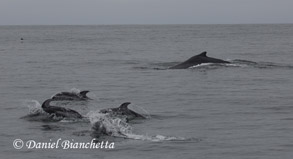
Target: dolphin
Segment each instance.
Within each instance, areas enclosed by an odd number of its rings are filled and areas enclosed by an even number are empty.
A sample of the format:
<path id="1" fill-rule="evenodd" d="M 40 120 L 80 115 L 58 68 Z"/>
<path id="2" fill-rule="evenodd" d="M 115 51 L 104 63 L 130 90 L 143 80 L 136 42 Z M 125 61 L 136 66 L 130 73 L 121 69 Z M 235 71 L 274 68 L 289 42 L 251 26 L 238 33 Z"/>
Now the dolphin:
<path id="1" fill-rule="evenodd" d="M 194 56 L 183 62 L 177 65 L 171 67 L 168 69 L 184 69 L 197 65 L 204 63 L 230 63 L 230 62 L 219 59 L 214 58 L 210 57 L 207 56 L 207 52 L 203 52 L 199 54 Z"/>
<path id="2" fill-rule="evenodd" d="M 84 91 L 82 91 L 78 93 L 72 92 L 62 92 L 55 94 L 57 95 L 52 96 L 52 99 L 57 100 L 75 100 L 79 101 L 90 100 L 90 98 L 85 95 L 90 91 L 86 90 Z"/>
<path id="3" fill-rule="evenodd" d="M 97 138 L 101 136 L 102 135 L 106 135 L 110 136 L 112 134 L 108 132 L 107 131 L 107 130 L 105 126 L 102 121 L 98 121 L 94 123 L 92 129 L 94 130 L 94 134 L 93 135 Z"/>
<path id="4" fill-rule="evenodd" d="M 51 115 L 53 114 L 57 116 L 58 117 L 77 118 L 83 118 L 83 116 L 76 111 L 71 109 L 55 106 L 51 106 L 50 103 L 52 101 L 56 101 L 53 99 L 48 99 L 44 101 L 42 105 L 42 109 L 46 112 Z"/>
<path id="5" fill-rule="evenodd" d="M 128 121 L 138 118 L 145 119 L 145 117 L 144 116 L 133 111 L 129 109 L 128 110 L 128 105 L 132 103 L 129 102 L 126 102 L 122 104 L 117 108 L 109 108 L 100 110 L 100 113 L 107 114 L 105 113 L 109 113 L 111 115 L 117 116 L 121 116 L 126 118 L 126 121 Z"/>
<path id="6" fill-rule="evenodd" d="M 95 138 L 98 138 L 102 136 L 108 136 L 123 137 L 127 137 L 123 132 L 122 133 L 119 127 L 115 127 L 114 129 L 112 128 L 106 128 L 108 127 L 102 122 L 104 121 L 96 121 L 92 126 L 92 130 L 94 130 L 92 134 Z M 110 127 L 112 126 L 107 126 L 109 127 Z"/>

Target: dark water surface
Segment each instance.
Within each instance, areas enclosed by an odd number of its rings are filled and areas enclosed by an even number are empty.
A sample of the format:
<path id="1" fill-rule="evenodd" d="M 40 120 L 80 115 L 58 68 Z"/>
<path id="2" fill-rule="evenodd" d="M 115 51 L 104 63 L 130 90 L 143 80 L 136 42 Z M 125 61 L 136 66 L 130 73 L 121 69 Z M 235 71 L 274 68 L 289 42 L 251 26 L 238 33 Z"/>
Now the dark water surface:
<path id="1" fill-rule="evenodd" d="M 265 159 L 292 158 L 293 140 L 293 63 L 293 24 L 282 24 L 278 25 L 160 25 L 72 26 L 0 26 L 0 110 L 0 158 L 60 158 L 64 159 L 81 158 L 194 158 L 232 158 L 261 158 Z M 31 139 L 41 142 L 55 141 L 59 138 L 86 142 L 91 141 L 91 124 L 87 122 L 48 122 L 36 120 L 31 121 L 20 118 L 29 114 L 29 102 L 34 99 L 40 103 L 59 91 L 67 91 L 73 88 L 82 90 L 88 89 L 93 100 L 86 103 L 75 104 L 71 108 L 80 112 L 84 115 L 103 108 L 116 107 L 125 102 L 130 101 L 133 105 L 146 111 L 152 118 L 130 123 L 133 128 L 133 133 L 144 137 L 136 139 L 107 138 L 115 141 L 115 149 L 111 150 L 99 149 L 24 149 L 19 150 L 13 149 L 13 140 L 20 139 L 26 141 Z M 209 56 L 231 61 L 232 65 L 204 65 L 184 70 L 166 70 L 164 69 L 203 51 L 207 51 Z M 165 140 L 164 137 L 174 137 L 176 140 Z M 157 140 L 150 140 L 149 136 L 157 136 Z"/>

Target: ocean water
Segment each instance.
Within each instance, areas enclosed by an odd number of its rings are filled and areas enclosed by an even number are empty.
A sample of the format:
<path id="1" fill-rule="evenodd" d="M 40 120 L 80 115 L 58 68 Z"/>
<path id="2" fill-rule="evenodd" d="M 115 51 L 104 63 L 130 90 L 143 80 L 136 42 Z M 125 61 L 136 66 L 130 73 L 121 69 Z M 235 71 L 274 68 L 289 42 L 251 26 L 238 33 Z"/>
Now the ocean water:
<path id="1" fill-rule="evenodd" d="M 117 25 L 85 26 L 0 26 L 0 143 L 0 158 L 60 158 L 64 159 L 83 158 L 158 158 L 211 159 L 215 158 L 238 159 L 261 158 L 265 159 L 292 158 L 293 154 L 293 62 L 293 24 L 267 24 L 265 25 Z M 100 140 L 115 142 L 115 149 L 26 149 L 15 149 L 12 144 L 16 138 L 24 141 L 33 140 L 40 142 L 56 141 L 60 138 L 77 142 L 90 142 L 93 138 L 92 122 L 86 121 L 50 121 L 25 118 L 35 110 L 40 110 L 40 104 L 57 92 L 71 90 L 90 90 L 89 96 L 93 99 L 87 102 L 61 103 L 62 106 L 71 108 L 92 119 L 98 116 L 97 111 L 106 108 L 118 107 L 122 102 L 131 102 L 130 108 L 148 116 L 147 120 L 139 120 L 128 123 L 125 129 L 131 132 L 127 138 L 115 137 L 104 137 Z M 209 56 L 230 61 L 232 64 L 224 65 L 206 64 L 182 70 L 171 70 L 167 68 L 185 60 L 206 50 Z"/>

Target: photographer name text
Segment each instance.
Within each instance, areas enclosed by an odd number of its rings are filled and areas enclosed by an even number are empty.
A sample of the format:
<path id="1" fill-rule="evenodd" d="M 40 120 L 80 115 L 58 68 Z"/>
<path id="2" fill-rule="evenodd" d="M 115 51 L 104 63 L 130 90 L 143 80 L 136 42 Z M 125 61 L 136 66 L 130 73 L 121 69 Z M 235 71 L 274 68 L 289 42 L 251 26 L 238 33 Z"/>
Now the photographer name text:
<path id="1" fill-rule="evenodd" d="M 115 147 L 115 143 L 114 142 L 104 141 L 98 141 L 95 139 L 93 139 L 89 142 L 77 142 L 73 139 L 69 140 L 62 140 L 62 138 L 60 138 L 54 141 L 51 139 L 47 142 L 41 142 L 33 140 L 30 140 L 24 141 L 21 139 L 15 139 L 13 142 L 13 147 L 16 149 L 21 149 L 25 148 L 30 149 L 65 149 L 63 150 L 70 149 L 114 149 Z"/>

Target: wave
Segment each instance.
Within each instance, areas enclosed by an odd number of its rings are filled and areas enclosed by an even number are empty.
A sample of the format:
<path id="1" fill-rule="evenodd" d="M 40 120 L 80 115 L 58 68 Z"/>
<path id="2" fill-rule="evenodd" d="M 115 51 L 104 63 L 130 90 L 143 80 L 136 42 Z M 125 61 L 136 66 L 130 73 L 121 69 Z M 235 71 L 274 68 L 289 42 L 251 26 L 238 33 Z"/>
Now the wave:
<path id="1" fill-rule="evenodd" d="M 200 68 L 207 69 L 225 68 L 227 67 L 232 68 L 234 67 L 247 68 L 249 67 L 261 69 L 293 69 L 293 65 L 284 64 L 269 62 L 257 62 L 246 60 L 236 59 L 234 60 L 226 60 L 230 62 L 231 63 L 204 63 L 190 67 L 189 69 L 196 69 Z"/>
<path id="2" fill-rule="evenodd" d="M 231 63 L 241 65 L 244 67 L 251 67 L 261 69 L 293 69 L 293 65 L 277 63 L 269 62 L 256 62 L 247 60 L 235 59 L 236 60 L 232 60 Z"/>
<path id="3" fill-rule="evenodd" d="M 198 69 L 202 70 L 203 69 L 209 70 L 210 69 L 231 68 L 248 68 L 267 69 L 293 69 L 293 65 L 276 63 L 270 62 L 256 62 L 247 60 L 237 59 L 233 60 L 229 59 L 226 60 L 230 62 L 231 63 L 204 63 L 192 66 L 187 69 L 194 69 L 194 70 Z M 155 64 L 155 68 L 153 63 L 152 63 L 147 67 L 148 66 L 141 67 L 137 67 L 135 68 L 140 69 L 147 70 L 145 69 L 160 70 L 166 70 L 172 66 L 174 66 L 174 64 L 169 62 L 170 63 L 165 63 Z"/>
<path id="4" fill-rule="evenodd" d="M 146 135 L 129 134 L 128 135 L 127 133 L 127 138 L 132 139 L 139 140 L 150 141 L 154 142 L 167 141 L 184 141 L 189 140 L 189 139 L 182 137 L 167 136 L 161 135 L 150 136 Z"/>

